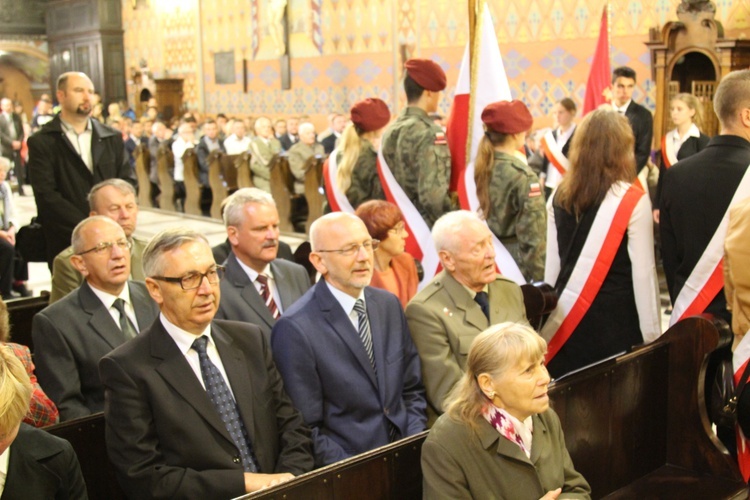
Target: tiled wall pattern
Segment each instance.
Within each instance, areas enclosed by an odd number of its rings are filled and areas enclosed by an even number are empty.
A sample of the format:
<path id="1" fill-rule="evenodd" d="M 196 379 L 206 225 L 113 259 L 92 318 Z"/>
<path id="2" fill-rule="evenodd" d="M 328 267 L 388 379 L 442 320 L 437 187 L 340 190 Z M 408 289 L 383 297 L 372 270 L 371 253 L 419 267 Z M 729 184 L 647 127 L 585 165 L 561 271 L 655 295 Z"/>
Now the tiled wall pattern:
<path id="1" fill-rule="evenodd" d="M 402 55 L 433 58 L 446 70 L 449 84 L 439 109 L 448 113 L 468 31 L 467 3 L 459 0 L 288 0 L 292 90 L 281 91 L 280 64 L 273 51 L 267 24 L 268 6 L 281 0 L 152 0 L 148 6 L 134 10 L 129 2 L 123 2 L 127 67 L 135 66 L 142 56 L 156 73 L 184 77 L 187 104 L 197 109 L 201 102 L 196 79 L 203 78 L 204 110 L 209 113 L 272 115 L 306 114 L 321 125 L 330 111 L 346 111 L 352 103 L 363 97 L 377 96 L 387 101 L 393 111 L 403 105 L 403 97 L 398 85 Z M 488 0 L 512 93 L 529 105 L 539 127 L 552 122 L 547 115 L 554 101 L 569 95 L 581 104 L 604 0 Z M 631 65 L 639 74 L 635 98 L 653 109 L 655 105 L 648 50 L 645 45 L 649 29 L 674 19 L 679 0 L 612 0 L 612 65 Z M 717 10 L 716 18 L 723 23 L 727 37 L 745 37 L 750 27 L 750 3 L 746 1 L 714 0 Z M 214 78 L 214 52 L 235 51 L 236 84 L 216 85 Z M 243 91 L 243 59 L 247 61 L 248 92 Z M 199 68 L 199 50 L 202 45 L 203 67 Z"/>

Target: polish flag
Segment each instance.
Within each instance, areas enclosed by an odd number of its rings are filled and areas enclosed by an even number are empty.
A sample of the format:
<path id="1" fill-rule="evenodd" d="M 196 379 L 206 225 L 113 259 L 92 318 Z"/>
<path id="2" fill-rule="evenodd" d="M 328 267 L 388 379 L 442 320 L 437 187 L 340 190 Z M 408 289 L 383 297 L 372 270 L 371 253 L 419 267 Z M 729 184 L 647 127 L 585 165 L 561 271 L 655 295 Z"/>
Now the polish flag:
<path id="1" fill-rule="evenodd" d="M 486 3 L 482 2 L 484 4 L 476 18 L 476 26 L 473 44 L 467 43 L 460 70 L 453 103 L 447 125 L 447 137 L 452 159 L 451 189 L 457 190 L 460 203 L 462 209 L 478 212 L 479 207 L 474 176 L 474 165 L 480 141 L 484 134 L 484 129 L 481 117 L 483 109 L 492 102 L 512 100 L 511 94 L 489 9 Z M 493 242 L 496 253 L 496 263 L 501 274 L 521 284 L 527 283 L 518 266 L 502 243 L 493 234 Z"/>
<path id="2" fill-rule="evenodd" d="M 608 98 L 611 76 L 609 50 L 609 31 L 608 27 L 609 13 L 609 5 L 608 2 L 603 11 L 601 21 L 599 35 L 595 51 L 586 86 L 582 116 L 586 115 L 589 112 L 595 110 L 601 105 L 611 101 Z"/>

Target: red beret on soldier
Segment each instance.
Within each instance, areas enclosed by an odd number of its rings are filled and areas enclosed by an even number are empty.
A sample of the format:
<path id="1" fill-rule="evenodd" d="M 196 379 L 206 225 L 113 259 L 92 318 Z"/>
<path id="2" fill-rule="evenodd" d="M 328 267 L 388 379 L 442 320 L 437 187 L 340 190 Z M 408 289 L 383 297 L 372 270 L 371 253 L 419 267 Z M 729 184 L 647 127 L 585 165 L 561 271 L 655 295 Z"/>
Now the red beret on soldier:
<path id="1" fill-rule="evenodd" d="M 384 101 L 378 98 L 368 98 L 355 103 L 350 110 L 351 121 L 363 132 L 367 132 L 379 130 L 389 123 L 391 115 L 387 105 Z"/>
<path id="2" fill-rule="evenodd" d="M 525 104 L 519 100 L 513 100 L 511 101 L 501 101 L 492 103 L 486 106 L 482 113 L 481 118 L 483 122 L 490 130 L 504 134 L 516 134 L 521 132 L 525 132 L 531 129 L 533 122 L 532 116 Z"/>
<path id="3" fill-rule="evenodd" d="M 405 62 L 405 68 L 410 78 L 425 90 L 436 92 L 442 91 L 446 88 L 447 80 L 446 76 L 443 70 L 438 64 L 433 61 L 425 59 L 411 59 Z"/>

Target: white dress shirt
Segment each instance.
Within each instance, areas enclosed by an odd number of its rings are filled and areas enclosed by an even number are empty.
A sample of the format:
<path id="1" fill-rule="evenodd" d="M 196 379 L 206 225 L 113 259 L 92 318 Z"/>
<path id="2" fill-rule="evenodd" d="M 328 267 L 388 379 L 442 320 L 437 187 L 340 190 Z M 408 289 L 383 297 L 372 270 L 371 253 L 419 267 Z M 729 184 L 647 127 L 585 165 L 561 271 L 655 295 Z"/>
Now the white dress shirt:
<path id="1" fill-rule="evenodd" d="M 68 139 L 87 167 L 93 173 L 93 160 L 91 148 L 92 144 L 93 132 L 90 118 L 88 121 L 85 130 L 79 134 L 75 130 L 72 126 L 61 119 L 61 125 Z"/>
<path id="2" fill-rule="evenodd" d="M 361 299 L 365 305 L 366 310 L 366 303 L 364 295 L 364 288 L 360 293 L 359 297 L 355 298 L 348 294 L 338 289 L 326 281 L 326 284 L 333 295 L 351 321 L 356 331 L 359 329 L 359 314 L 353 309 L 357 300 Z"/>
<path id="3" fill-rule="evenodd" d="M 129 291 L 129 286 L 126 284 L 121 293 L 117 296 L 108 293 L 98 289 L 88 284 L 94 293 L 102 302 L 115 322 L 115 324 L 119 326 L 120 314 L 118 310 L 114 307 L 114 303 L 117 298 L 122 298 L 125 303 L 125 311 L 127 316 L 130 320 L 137 332 L 140 332 L 140 330 L 132 303 Z"/>
<path id="4" fill-rule="evenodd" d="M 262 295 L 261 284 L 257 281 L 256 281 L 259 274 L 264 274 L 267 278 L 268 286 L 280 315 L 283 313 L 283 308 L 277 286 L 269 263 L 267 264 L 262 273 L 259 273 L 243 263 L 238 257 L 237 261 L 240 266 L 245 272 L 255 287 L 258 293 Z"/>
<path id="5" fill-rule="evenodd" d="M 251 140 L 249 136 L 245 136 L 240 140 L 234 133 L 224 140 L 224 146 L 226 151 L 228 155 L 232 155 L 241 154 L 247 152 L 250 148 Z"/>
<path id="6" fill-rule="evenodd" d="M 4 487 L 7 481 L 7 477 L 9 462 L 10 452 L 11 454 L 12 443 L 0 456 L 0 495 L 1 497 L 4 490 Z"/>

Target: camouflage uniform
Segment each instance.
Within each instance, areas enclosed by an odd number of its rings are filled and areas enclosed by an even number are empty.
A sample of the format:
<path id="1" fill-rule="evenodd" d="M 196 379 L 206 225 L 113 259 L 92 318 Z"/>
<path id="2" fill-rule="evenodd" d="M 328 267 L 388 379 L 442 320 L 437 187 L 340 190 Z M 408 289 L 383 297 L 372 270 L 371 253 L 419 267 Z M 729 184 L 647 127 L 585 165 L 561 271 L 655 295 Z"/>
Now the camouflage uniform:
<path id="1" fill-rule="evenodd" d="M 250 149 L 251 156 L 250 161 L 250 168 L 252 175 L 252 182 L 255 187 L 265 190 L 270 193 L 270 167 L 273 160 L 281 151 L 281 145 L 278 139 L 274 137 L 267 140 L 257 136 L 252 138 Z"/>
<path id="2" fill-rule="evenodd" d="M 370 200 L 384 200 L 386 199 L 379 176 L 377 168 L 377 154 L 372 145 L 369 141 L 363 141 L 361 151 L 352 171 L 351 178 L 351 183 L 345 194 L 352 207 L 356 209 L 361 204 Z M 342 156 L 340 152 L 337 157 L 337 161 L 340 162 Z"/>
<path id="3" fill-rule="evenodd" d="M 545 203 L 537 175 L 519 159 L 505 153 L 496 151 L 489 189 L 491 208 L 491 213 L 487 220 L 489 227 L 505 246 L 518 264 L 521 271 L 526 279 L 532 281 L 540 281 L 544 279 L 544 271 L 546 248 L 546 212 Z"/>
<path id="4" fill-rule="evenodd" d="M 443 130 L 435 124 L 422 109 L 410 106 L 403 110 L 395 122 L 390 125 L 382 138 L 382 149 L 384 157 L 396 180 L 422 216 L 430 228 L 439 217 L 453 208 L 449 194 L 449 185 L 451 174 L 451 158 Z"/>
<path id="5" fill-rule="evenodd" d="M 316 143 L 309 145 L 302 142 L 296 142 L 288 151 L 288 159 L 291 172 L 295 178 L 294 187 L 294 194 L 305 194 L 305 177 L 309 159 L 316 156 L 322 158 L 324 155 L 324 148 L 320 143 Z"/>

